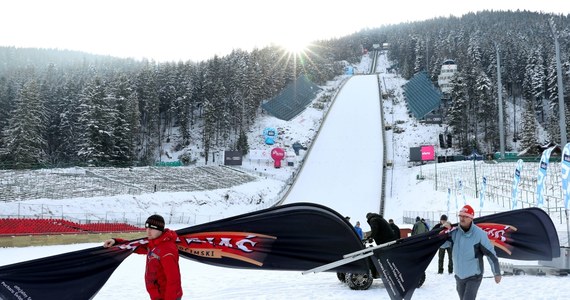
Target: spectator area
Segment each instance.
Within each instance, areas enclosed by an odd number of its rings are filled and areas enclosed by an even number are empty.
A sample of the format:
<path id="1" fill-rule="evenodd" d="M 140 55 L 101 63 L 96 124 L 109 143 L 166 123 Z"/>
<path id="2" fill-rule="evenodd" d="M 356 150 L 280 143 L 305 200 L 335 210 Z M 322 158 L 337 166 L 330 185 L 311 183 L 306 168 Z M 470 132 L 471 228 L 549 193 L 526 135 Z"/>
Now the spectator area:
<path id="1" fill-rule="evenodd" d="M 21 218 L 0 219 L 0 236 L 13 235 L 37 235 L 60 234 L 82 234 L 95 233 L 118 232 L 139 232 L 144 230 L 144 228 L 140 228 L 126 223 L 101 223 L 81 224 L 62 219 L 43 219 Z"/>
<path id="2" fill-rule="evenodd" d="M 262 108 L 275 117 L 287 121 L 291 120 L 302 112 L 312 101 L 321 90 L 322 89 L 310 81 L 305 75 L 301 75 L 294 81 L 290 83 L 276 96 L 262 104 Z"/>

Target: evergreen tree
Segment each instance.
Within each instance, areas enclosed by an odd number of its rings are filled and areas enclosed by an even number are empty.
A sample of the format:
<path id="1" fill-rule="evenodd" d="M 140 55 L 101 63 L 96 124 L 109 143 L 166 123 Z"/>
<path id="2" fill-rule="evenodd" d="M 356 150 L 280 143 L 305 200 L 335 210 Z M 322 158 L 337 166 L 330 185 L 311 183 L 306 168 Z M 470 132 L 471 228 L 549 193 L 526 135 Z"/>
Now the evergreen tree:
<path id="1" fill-rule="evenodd" d="M 468 103 L 466 93 L 466 85 L 459 71 L 452 79 L 451 83 L 453 87 L 450 93 L 451 102 L 447 112 L 447 119 L 453 134 L 458 141 L 460 146 L 463 150 L 468 152 L 468 143 L 467 136 L 468 132 L 467 123 L 467 105 Z"/>
<path id="2" fill-rule="evenodd" d="M 14 105 L 16 97 L 16 90 L 11 82 L 5 77 L 0 77 L 0 150 L 5 146 L 3 143 L 4 139 L 2 137 L 3 132 L 8 128 L 11 113 L 14 109 Z"/>
<path id="3" fill-rule="evenodd" d="M 480 124 L 476 125 L 483 125 L 483 139 L 487 147 L 487 152 L 491 152 L 494 151 L 494 143 L 498 138 L 497 122 L 498 118 L 498 110 L 493 96 L 492 95 L 492 84 L 490 79 L 484 72 L 480 71 L 476 81 L 476 87 L 478 103 L 478 109 L 477 113 Z"/>
<path id="4" fill-rule="evenodd" d="M 113 92 L 115 101 L 115 115 L 113 127 L 112 126 L 114 148 L 112 152 L 112 158 L 114 165 L 122 166 L 131 165 L 134 159 L 135 145 L 134 141 L 137 136 L 133 136 L 133 132 L 138 133 L 138 119 L 139 114 L 138 107 L 138 102 L 134 96 L 134 89 L 125 74 L 121 74 L 117 80 Z M 134 117 L 138 118 L 133 120 Z"/>
<path id="5" fill-rule="evenodd" d="M 105 89 L 100 78 L 96 77 L 93 81 L 88 84 L 84 89 L 80 99 L 80 112 L 79 121 L 81 130 L 79 140 L 79 144 L 78 157 L 84 162 L 90 165 L 107 165 L 113 157 L 114 144 L 113 127 L 115 122 L 116 114 L 114 107 L 115 98 L 107 96 Z"/>
<path id="6" fill-rule="evenodd" d="M 59 102 L 59 106 L 54 109 L 60 112 L 59 119 L 59 123 L 58 127 L 61 134 L 60 136 L 54 136 L 54 141 L 56 149 L 54 150 L 57 154 L 60 161 L 70 163 L 74 163 L 79 161 L 79 156 L 78 158 L 80 140 L 79 139 L 82 128 L 79 122 L 79 118 L 81 114 L 81 108 L 79 102 L 81 90 L 81 85 L 77 82 L 73 80 L 68 80 L 64 85 L 62 93 L 63 97 Z"/>
<path id="7" fill-rule="evenodd" d="M 532 100 L 525 100 L 525 109 L 522 118 L 522 124 L 521 145 L 522 149 L 520 150 L 528 149 L 528 154 L 537 154 L 538 152 L 536 147 L 537 141 L 536 131 L 537 125 L 536 118 L 536 114 L 534 110 L 534 105 Z"/>
<path id="8" fill-rule="evenodd" d="M 239 137 L 236 144 L 236 150 L 240 150 L 242 151 L 242 155 L 244 156 L 249 153 L 249 146 L 247 136 L 243 130 L 241 131 L 240 132 Z"/>
<path id="9" fill-rule="evenodd" d="M 204 125 L 202 133 L 202 142 L 204 149 L 204 154 L 205 162 L 208 163 L 210 151 L 212 147 L 217 145 L 217 139 L 219 136 L 220 130 L 220 126 L 227 124 L 225 119 L 227 119 L 227 112 L 223 110 L 225 99 L 225 88 L 221 79 L 222 67 L 220 59 L 216 56 L 211 60 L 209 61 L 204 78 L 204 85 L 206 92 L 203 104 L 203 111 Z"/>
<path id="10" fill-rule="evenodd" d="M 140 157 L 143 162 L 149 164 L 154 164 L 160 151 L 159 143 L 160 135 L 160 102 L 158 98 L 157 90 L 156 71 L 153 63 L 147 62 L 144 67 L 137 76 L 136 91 L 139 102 L 141 131 L 140 129 Z"/>
<path id="11" fill-rule="evenodd" d="M 44 138 L 46 117 L 44 105 L 40 96 L 39 87 L 35 79 L 33 79 L 24 84 L 17 97 L 15 110 L 12 112 L 8 127 L 3 134 L 3 147 L 0 154 L 6 161 L 12 161 L 14 168 L 27 168 L 34 167 L 46 161 L 46 150 L 47 144 Z"/>

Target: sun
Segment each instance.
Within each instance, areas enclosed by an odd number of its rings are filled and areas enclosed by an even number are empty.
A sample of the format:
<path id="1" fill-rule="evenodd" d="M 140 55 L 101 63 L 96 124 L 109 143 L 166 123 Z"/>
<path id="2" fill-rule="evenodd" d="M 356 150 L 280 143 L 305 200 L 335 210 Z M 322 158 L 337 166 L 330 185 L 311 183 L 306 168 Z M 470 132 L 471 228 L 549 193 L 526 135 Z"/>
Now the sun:
<path id="1" fill-rule="evenodd" d="M 281 42 L 281 46 L 287 53 L 295 55 L 299 55 L 305 53 L 310 45 L 311 44 L 300 39 L 293 39 L 286 42 L 282 43 Z"/>

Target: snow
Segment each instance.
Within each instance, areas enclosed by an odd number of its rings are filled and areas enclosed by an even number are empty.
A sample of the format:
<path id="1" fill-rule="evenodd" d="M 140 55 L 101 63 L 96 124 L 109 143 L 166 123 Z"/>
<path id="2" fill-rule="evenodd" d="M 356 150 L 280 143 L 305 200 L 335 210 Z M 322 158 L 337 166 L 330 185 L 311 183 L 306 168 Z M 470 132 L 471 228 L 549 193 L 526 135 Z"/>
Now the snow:
<path id="1" fill-rule="evenodd" d="M 186 193 L 156 193 L 143 195 L 57 200 L 70 210 L 74 207 L 83 213 L 106 214 L 108 207 L 103 202 L 108 201 L 114 203 L 113 210 L 133 211 L 142 203 L 151 207 L 138 212 L 162 211 L 163 206 L 180 206 L 179 210 L 191 211 L 207 217 L 204 221 L 238 214 L 262 208 L 273 201 L 269 194 L 278 194 L 294 172 L 299 171 L 298 180 L 284 202 L 308 201 L 320 203 L 333 208 L 341 214 L 350 216 L 353 223 L 360 220 L 364 231 L 369 230 L 364 217 L 367 211 L 376 211 L 379 206 L 379 198 L 383 150 L 394 165 L 387 169 L 385 217 L 394 219 L 397 224 L 405 227 L 403 217 L 405 211 L 447 211 L 451 221 L 455 221 L 455 208 L 451 207 L 448 212 L 446 192 L 434 191 L 434 182 L 430 180 L 417 180 L 416 176 L 432 166 L 408 167 L 408 147 L 424 144 L 438 145 L 437 135 L 442 129 L 437 125 L 421 125 L 408 117 L 400 86 L 406 82 L 395 74 L 386 72 L 386 56 L 381 56 L 378 70 L 383 91 L 392 91 L 394 97 L 384 102 L 384 123 L 397 124 L 406 131 L 395 135 L 393 130 L 386 131 L 386 148 L 384 149 L 378 137 L 380 126 L 376 107 L 368 101 L 378 96 L 375 76 L 356 76 L 348 80 L 328 112 L 318 135 L 313 138 L 326 112 L 310 108 L 288 123 L 267 117 L 259 121 L 259 134 L 266 125 L 281 128 L 287 133 L 278 141 L 285 149 L 297 139 L 311 148 L 308 152 L 302 151 L 299 157 L 287 157 L 297 165 L 305 159 L 302 171 L 292 167 L 273 168 L 271 162 L 245 159 L 243 168 L 260 176 L 258 180 L 234 188 Z M 323 273 L 303 275 L 299 272 L 242 270 L 216 267 L 181 259 L 180 263 L 183 281 L 184 299 L 373 299 L 389 299 L 381 280 L 376 279 L 370 289 L 363 291 L 351 290 L 337 279 L 335 273 Z M 479 299 L 569 299 L 570 283 L 568 277 L 523 275 L 517 276 L 505 276 L 498 286 L 490 277 L 490 267 L 486 266 L 485 276 L 479 290 Z M 145 259 L 142 255 L 131 255 L 118 268 L 94 299 L 148 299 L 143 279 Z M 454 277 L 448 274 L 437 275 L 437 258 L 433 259 L 427 270 L 427 279 L 423 286 L 415 291 L 413 299 L 457 299 Z M 17 262 L 101 245 L 101 243 L 0 249 L 0 266 Z M 234 198 L 251 197 L 261 190 L 266 192 L 264 205 L 255 205 L 245 201 L 236 201 L 231 204 L 214 201 L 229 193 L 236 193 Z M 214 203 L 207 205 L 187 204 L 185 199 L 208 199 Z M 372 60 L 365 55 L 357 69 L 366 71 Z M 506 209 L 494 203 L 485 203 L 485 210 L 501 211 Z M 189 224 L 169 224 L 172 229 L 184 228 Z M 477 208 L 479 201 L 468 198 L 466 202 Z M 522 264 L 532 264 L 537 262 L 518 262 Z M 262 147 L 261 142 L 252 148 Z M 449 168 L 457 163 L 448 163 Z"/>

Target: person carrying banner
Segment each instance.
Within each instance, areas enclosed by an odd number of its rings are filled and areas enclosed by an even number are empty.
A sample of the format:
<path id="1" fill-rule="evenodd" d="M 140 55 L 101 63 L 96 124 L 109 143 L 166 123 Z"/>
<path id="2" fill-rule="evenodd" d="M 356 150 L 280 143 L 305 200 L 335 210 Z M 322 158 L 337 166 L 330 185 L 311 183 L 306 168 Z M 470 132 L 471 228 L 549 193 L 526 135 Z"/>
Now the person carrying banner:
<path id="1" fill-rule="evenodd" d="M 368 237 L 375 241 L 377 245 L 379 245 L 398 239 L 394 234 L 392 229 L 389 224 L 380 214 L 368 212 L 366 216 L 368 224 L 370 225 L 371 229 L 370 235 Z"/>
<path id="2" fill-rule="evenodd" d="M 394 223 L 393 219 L 389 219 L 389 224 L 393 231 L 395 235 L 395 237 L 399 238 L 401 237 L 400 228 Z"/>
<path id="3" fill-rule="evenodd" d="M 159 215 L 152 215 L 146 220 L 145 225 L 148 242 L 147 244 L 142 244 L 135 249 L 135 253 L 147 255 L 146 264 L 145 279 L 146 289 L 150 296 L 151 300 L 180 300 L 183 295 L 179 265 L 179 256 L 176 244 L 177 236 L 176 232 L 166 228 L 164 218 Z M 103 247 L 107 248 L 117 244 L 126 242 L 126 240 L 116 238 L 105 240 Z"/>
<path id="4" fill-rule="evenodd" d="M 448 273 L 451 274 L 453 273 L 452 247 L 451 241 L 446 241 L 438 250 L 438 274 L 443 274 L 444 268 L 443 264 L 444 262 L 445 256 L 446 251 L 448 255 Z M 445 214 L 442 214 L 440 218 L 440 223 L 436 224 L 433 228 L 432 230 L 436 230 L 440 228 L 447 222 L 448 218 Z"/>
<path id="5" fill-rule="evenodd" d="M 472 222 L 475 214 L 473 209 L 470 205 L 466 205 L 459 211 L 459 225 L 456 230 L 451 230 L 450 235 L 453 245 L 452 253 L 456 283 L 456 289 L 461 300 L 467 300 L 476 299 L 477 293 L 481 283 L 483 274 L 483 266 L 482 256 L 486 255 L 494 275 L 495 282 L 498 284 L 502 280 L 499 262 L 494 247 L 491 243 L 485 231 Z M 451 228 L 450 223 L 444 223 L 446 228 Z"/>

